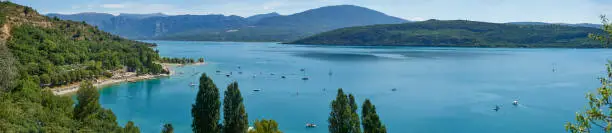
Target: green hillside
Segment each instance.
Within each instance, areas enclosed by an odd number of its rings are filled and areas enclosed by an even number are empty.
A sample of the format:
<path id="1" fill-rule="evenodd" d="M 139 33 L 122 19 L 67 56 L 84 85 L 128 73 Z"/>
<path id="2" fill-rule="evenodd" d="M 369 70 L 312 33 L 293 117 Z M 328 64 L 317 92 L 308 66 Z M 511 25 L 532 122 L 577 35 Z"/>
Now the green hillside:
<path id="1" fill-rule="evenodd" d="M 50 91 L 40 89 L 47 86 L 58 86 L 88 80 L 111 76 L 111 71 L 123 69 L 141 74 L 153 74 L 162 73 L 162 67 L 152 62 L 159 60 L 159 55 L 146 43 L 128 40 L 102 31 L 83 22 L 63 21 L 56 18 L 49 18 L 39 14 L 34 9 L 9 2 L 0 2 L 0 69 L 0 128 L 0 132 L 135 132 L 133 125 L 128 124 L 125 129 L 119 126 L 112 111 L 101 108 L 98 102 L 84 103 L 87 99 L 80 99 L 81 103 L 77 102 L 75 109 L 73 100 L 69 97 L 54 96 Z M 88 95 L 95 99 L 98 92 L 94 91 Z M 93 86 L 81 86 L 87 88 Z"/>
<path id="2" fill-rule="evenodd" d="M 376 25 L 344 28 L 323 33 L 288 43 L 295 44 L 311 44 L 334 45 L 391 45 L 414 46 L 441 46 L 464 47 L 563 47 L 588 48 L 601 47 L 597 41 L 592 41 L 587 37 L 589 33 L 602 33 L 602 30 L 594 28 L 565 26 L 561 25 L 526 25 L 504 24 L 459 20 L 445 21 L 433 20 L 428 21 L 399 24 Z"/>

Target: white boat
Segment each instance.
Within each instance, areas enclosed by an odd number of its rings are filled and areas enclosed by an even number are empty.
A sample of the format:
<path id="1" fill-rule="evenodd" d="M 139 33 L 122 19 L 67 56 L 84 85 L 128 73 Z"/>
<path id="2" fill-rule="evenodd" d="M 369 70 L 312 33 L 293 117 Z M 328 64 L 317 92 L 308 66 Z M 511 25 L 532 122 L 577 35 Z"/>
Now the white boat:
<path id="1" fill-rule="evenodd" d="M 306 126 L 308 128 L 313 128 L 317 127 L 317 125 L 312 123 L 307 123 Z"/>

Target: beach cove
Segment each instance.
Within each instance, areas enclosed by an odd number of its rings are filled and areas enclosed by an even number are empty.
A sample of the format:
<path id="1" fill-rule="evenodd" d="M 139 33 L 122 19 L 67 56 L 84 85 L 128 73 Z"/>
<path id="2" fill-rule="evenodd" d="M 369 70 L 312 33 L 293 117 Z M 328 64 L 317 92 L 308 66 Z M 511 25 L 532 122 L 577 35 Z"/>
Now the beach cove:
<path id="1" fill-rule="evenodd" d="M 186 65 L 182 64 L 161 63 L 164 69 L 169 70 L 169 74 L 163 74 L 151 75 L 153 74 L 138 75 L 133 72 L 123 72 L 114 74 L 112 78 L 103 78 L 97 79 L 93 81 L 93 85 L 98 89 L 102 89 L 107 86 L 128 82 L 138 82 L 138 81 L 154 79 L 172 76 L 174 73 L 173 68 L 178 67 L 182 67 Z M 45 88 L 52 91 L 54 95 L 58 95 L 65 96 L 76 94 L 79 89 L 81 82 L 71 84 L 57 87 L 49 88 Z M 204 65 L 207 63 L 199 62 L 198 63 L 186 64 L 187 65 Z"/>

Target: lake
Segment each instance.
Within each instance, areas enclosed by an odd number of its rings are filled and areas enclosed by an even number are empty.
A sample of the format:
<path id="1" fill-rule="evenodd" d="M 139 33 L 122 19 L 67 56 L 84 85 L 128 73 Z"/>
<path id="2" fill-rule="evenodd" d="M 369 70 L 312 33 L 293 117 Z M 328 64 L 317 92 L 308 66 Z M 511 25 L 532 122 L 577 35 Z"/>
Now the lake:
<path id="1" fill-rule="evenodd" d="M 598 77 L 605 75 L 605 64 L 612 54 L 612 50 L 602 49 L 535 49 L 394 47 L 318 46 L 288 45 L 270 43 L 147 41 L 157 43 L 161 57 L 186 57 L 195 58 L 204 57 L 209 64 L 175 68 L 176 73 L 183 73 L 166 78 L 114 85 L 101 90 L 100 101 L 103 107 L 112 109 L 122 126 L 131 119 L 146 133 L 160 132 L 163 123 L 172 123 L 177 132 L 191 132 L 191 108 L 197 92 L 197 87 L 189 87 L 190 82 L 197 82 L 201 73 L 207 73 L 216 83 L 222 94 L 230 82 L 238 81 L 244 100 L 250 123 L 257 119 L 275 119 L 283 132 L 290 133 L 327 133 L 327 121 L 330 110 L 330 103 L 336 96 L 337 88 L 343 88 L 345 92 L 354 94 L 360 106 L 366 98 L 371 99 L 389 133 L 475 133 L 479 132 L 520 133 L 564 132 L 565 122 L 574 120 L 575 113 L 586 106 L 585 94 L 599 86 Z M 318 128 L 305 128 L 306 123 L 319 124 Z M 515 107 L 511 104 L 515 100 L 520 100 L 520 105 Z M 491 109 L 497 104 L 502 108 L 497 112 Z M 307 81 L 301 80 L 302 77 L 310 77 Z M 232 76 L 226 77 L 228 72 L 232 72 Z M 255 93 L 253 89 L 262 89 Z"/>

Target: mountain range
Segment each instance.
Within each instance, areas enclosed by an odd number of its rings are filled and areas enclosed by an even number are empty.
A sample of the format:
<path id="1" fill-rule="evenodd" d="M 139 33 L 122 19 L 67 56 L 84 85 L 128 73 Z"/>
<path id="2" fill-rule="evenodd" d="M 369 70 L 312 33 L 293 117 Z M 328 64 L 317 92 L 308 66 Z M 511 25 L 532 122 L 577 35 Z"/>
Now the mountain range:
<path id="1" fill-rule="evenodd" d="M 597 48 L 601 47 L 600 42 L 592 40 L 587 37 L 589 33 L 603 33 L 603 30 L 596 28 L 550 24 L 543 24 L 539 25 L 529 24 L 506 24 L 459 20 L 430 20 L 420 22 L 397 24 L 375 25 L 344 28 L 326 32 L 288 43 L 295 44 L 341 45 L 391 45 L 414 46 L 445 47 L 562 47 L 585 48 Z"/>
<path id="2" fill-rule="evenodd" d="M 336 6 L 330 6 L 313 9 L 298 13 L 289 15 L 281 15 L 277 13 L 261 14 L 248 17 L 217 15 L 180 15 L 148 14 L 144 15 L 124 14 L 114 16 L 110 14 L 98 13 L 82 13 L 69 15 L 55 14 L 47 14 L 47 16 L 68 20 L 79 21 L 83 21 L 96 26 L 102 30 L 132 39 L 187 40 L 226 41 L 290 41 L 309 36 L 314 34 L 339 28 L 379 24 L 392 24 L 405 23 L 409 21 L 366 8 L 352 5 L 340 5 Z"/>

